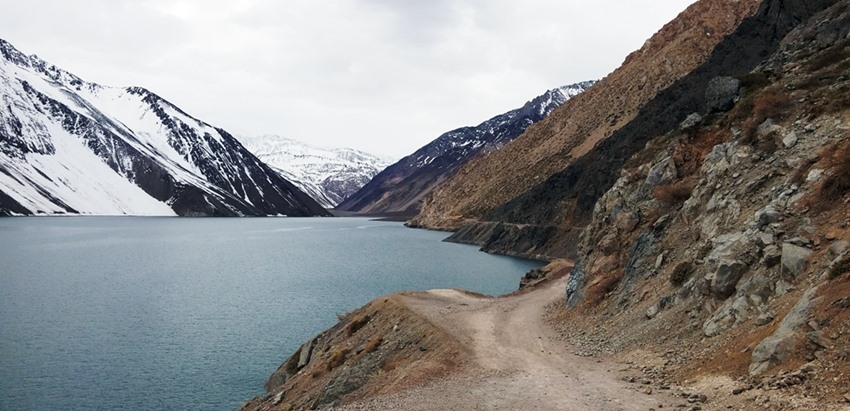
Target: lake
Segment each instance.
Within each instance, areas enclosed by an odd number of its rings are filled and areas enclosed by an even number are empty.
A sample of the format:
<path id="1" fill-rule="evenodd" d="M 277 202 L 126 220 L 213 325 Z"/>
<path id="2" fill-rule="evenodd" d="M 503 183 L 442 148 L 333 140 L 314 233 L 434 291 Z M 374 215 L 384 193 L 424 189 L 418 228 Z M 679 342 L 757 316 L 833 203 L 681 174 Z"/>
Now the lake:
<path id="1" fill-rule="evenodd" d="M 381 295 L 397 291 L 439 288 L 461 288 L 496 296 L 516 289 L 520 276 L 541 263 L 477 252 L 477 247 L 440 242 L 448 234 L 404 228 L 400 223 L 372 221 L 360 218 L 232 218 L 41 217 L 37 218 L 0 218 L 0 409 L 72 410 L 231 410 L 263 392 L 263 382 L 300 344 L 337 321 L 336 316 L 356 308 Z"/>

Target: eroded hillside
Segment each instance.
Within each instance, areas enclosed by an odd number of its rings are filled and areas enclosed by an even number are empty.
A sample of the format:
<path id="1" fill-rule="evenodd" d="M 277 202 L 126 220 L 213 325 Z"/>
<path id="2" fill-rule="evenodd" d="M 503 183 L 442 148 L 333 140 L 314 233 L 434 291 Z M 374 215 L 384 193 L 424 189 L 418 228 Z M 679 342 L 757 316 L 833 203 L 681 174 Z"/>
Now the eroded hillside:
<path id="1" fill-rule="evenodd" d="M 458 228 L 468 219 L 485 219 L 490 212 L 533 187 L 560 170 L 595 144 L 635 118 L 641 107 L 660 91 L 668 87 L 703 63 L 714 47 L 738 26 L 741 20 L 754 13 L 760 3 L 756 1 L 703 1 L 695 4 L 658 32 L 639 50 L 628 56 L 622 66 L 599 82 L 594 87 L 553 112 L 547 119 L 530 128 L 525 134 L 513 143 L 483 159 L 471 163 L 460 170 L 457 177 L 436 191 L 432 199 L 426 202 L 423 211 L 417 221 L 429 227 Z"/>
<path id="2" fill-rule="evenodd" d="M 676 130 L 657 137 L 625 164 L 612 188 L 597 202 L 591 223 L 583 233 L 576 266 L 567 288 L 568 308 L 563 308 L 555 321 L 588 353 L 629 353 L 651 350 L 657 359 L 649 374 L 694 382 L 720 401 L 739 404 L 748 409 L 811 409 L 804 396 L 835 404 L 845 401 L 850 322 L 850 252 L 850 52 L 850 1 L 840 1 L 787 36 L 775 54 L 740 81 L 730 78 L 716 80 L 735 85 L 729 112 L 695 113 Z"/>

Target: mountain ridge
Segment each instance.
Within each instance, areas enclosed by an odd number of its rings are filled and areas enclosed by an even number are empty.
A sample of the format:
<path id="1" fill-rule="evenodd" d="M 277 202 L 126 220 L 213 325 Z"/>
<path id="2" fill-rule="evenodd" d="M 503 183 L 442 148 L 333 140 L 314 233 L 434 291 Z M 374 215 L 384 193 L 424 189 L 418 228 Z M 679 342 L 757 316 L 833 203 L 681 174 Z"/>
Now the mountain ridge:
<path id="1" fill-rule="evenodd" d="M 596 81 L 586 81 L 549 90 L 529 101 L 519 108 L 495 116 L 475 126 L 469 126 L 451 130 L 385 169 L 361 189 L 339 205 L 340 210 L 363 213 L 416 213 L 423 198 L 442 182 L 451 176 L 464 164 L 473 158 L 484 156 L 499 149 L 522 133 L 526 128 L 545 117 L 554 109 L 592 86 Z"/>
<path id="2" fill-rule="evenodd" d="M 0 214 L 102 214 L 205 215 L 229 216 L 246 215 L 329 215 L 326 210 L 251 154 L 227 132 L 191 116 L 175 105 L 143 87 L 109 87 L 86 81 L 35 56 L 27 56 L 5 40 L 0 40 L 0 78 L 5 106 L 0 108 L 0 185 L 4 200 L 0 205 Z"/>
<path id="3" fill-rule="evenodd" d="M 391 158 L 372 154 L 349 148 L 336 148 L 330 149 L 314 146 L 298 140 L 275 135 L 260 135 L 258 136 L 241 136 L 237 137 L 252 153 L 278 171 L 326 208 L 332 208 L 353 194 L 367 183 L 382 170 L 394 162 Z"/>

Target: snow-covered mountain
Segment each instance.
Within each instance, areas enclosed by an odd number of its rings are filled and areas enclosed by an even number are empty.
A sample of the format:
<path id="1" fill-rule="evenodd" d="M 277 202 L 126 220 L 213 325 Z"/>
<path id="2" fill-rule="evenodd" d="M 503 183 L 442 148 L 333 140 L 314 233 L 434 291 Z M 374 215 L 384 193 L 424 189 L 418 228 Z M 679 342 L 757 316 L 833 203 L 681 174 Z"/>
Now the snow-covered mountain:
<path id="1" fill-rule="evenodd" d="M 359 191 L 338 205 L 339 210 L 367 213 L 411 213 L 418 210 L 424 197 L 440 183 L 452 175 L 467 161 L 501 147 L 518 137 L 531 125 L 547 116 L 553 110 L 593 85 L 596 81 L 587 81 L 550 90 L 526 103 L 522 107 L 494 117 L 474 127 L 464 127 L 447 132 L 425 146 L 382 171 Z"/>
<path id="2" fill-rule="evenodd" d="M 396 160 L 379 156 L 348 148 L 332 149 L 319 148 L 297 140 L 275 135 L 263 135 L 261 136 L 237 136 L 241 143 L 265 163 L 273 167 L 326 208 L 332 208 L 357 191 L 367 183 L 377 174 Z"/>
<path id="3" fill-rule="evenodd" d="M 154 93 L 139 87 L 107 87 L 88 82 L 37 57 L 23 54 L 6 41 L 0 40 L 0 188 L 0 215 L 20 214 L 201 215 L 236 216 L 241 215 L 283 215 L 296 216 L 329 215 L 315 201 L 254 156 L 227 132 L 196 119 Z"/>

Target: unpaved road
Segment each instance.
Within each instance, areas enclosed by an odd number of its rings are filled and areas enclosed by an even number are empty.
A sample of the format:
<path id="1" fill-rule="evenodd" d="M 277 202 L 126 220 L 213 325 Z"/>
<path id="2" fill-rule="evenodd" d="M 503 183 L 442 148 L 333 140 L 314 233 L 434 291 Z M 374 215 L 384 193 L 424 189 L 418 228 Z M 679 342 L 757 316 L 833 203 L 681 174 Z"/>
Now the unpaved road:
<path id="1" fill-rule="evenodd" d="M 621 364 L 575 356 L 564 343 L 557 340 L 554 332 L 544 321 L 546 305 L 564 297 L 566 277 L 545 285 L 529 293 L 498 298 L 482 298 L 454 290 L 433 290 L 428 292 L 407 294 L 403 298 L 407 305 L 453 335 L 470 348 L 474 355 L 466 370 L 453 377 L 432 382 L 410 390 L 349 405 L 344 410 L 550 410 L 646 410 L 672 407 L 673 399 L 657 393 L 650 395 L 619 379 Z"/>

